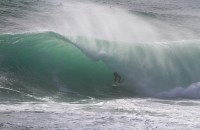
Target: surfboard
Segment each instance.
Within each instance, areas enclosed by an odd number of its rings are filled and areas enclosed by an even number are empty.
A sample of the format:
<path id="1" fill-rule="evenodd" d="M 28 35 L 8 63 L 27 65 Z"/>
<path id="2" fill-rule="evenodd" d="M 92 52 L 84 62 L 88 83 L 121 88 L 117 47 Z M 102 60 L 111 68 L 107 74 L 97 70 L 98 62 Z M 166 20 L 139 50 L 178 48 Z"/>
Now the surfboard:
<path id="1" fill-rule="evenodd" d="M 117 87 L 121 85 L 121 83 L 113 83 L 112 85 L 113 87 Z"/>
<path id="2" fill-rule="evenodd" d="M 117 87 L 119 85 L 115 83 L 112 84 L 113 87 Z"/>
<path id="3" fill-rule="evenodd" d="M 116 87 L 124 85 L 124 82 L 122 81 L 118 83 L 114 83 L 113 82 L 112 87 Z"/>

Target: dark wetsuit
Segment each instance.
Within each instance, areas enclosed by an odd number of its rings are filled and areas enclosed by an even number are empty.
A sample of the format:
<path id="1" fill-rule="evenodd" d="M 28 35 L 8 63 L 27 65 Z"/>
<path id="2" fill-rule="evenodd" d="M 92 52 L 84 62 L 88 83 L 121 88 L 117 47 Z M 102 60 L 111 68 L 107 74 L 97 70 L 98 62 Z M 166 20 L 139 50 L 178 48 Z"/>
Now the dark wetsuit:
<path id="1" fill-rule="evenodd" d="M 116 72 L 114 72 L 114 83 L 120 83 L 121 80 L 121 76 Z"/>

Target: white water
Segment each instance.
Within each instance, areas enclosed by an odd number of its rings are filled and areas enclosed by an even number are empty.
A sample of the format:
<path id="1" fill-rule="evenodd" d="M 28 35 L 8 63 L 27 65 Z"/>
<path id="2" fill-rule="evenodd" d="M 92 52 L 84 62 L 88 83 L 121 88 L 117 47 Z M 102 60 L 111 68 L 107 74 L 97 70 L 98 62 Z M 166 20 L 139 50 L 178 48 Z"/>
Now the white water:
<path id="1" fill-rule="evenodd" d="M 169 98 L 187 98 L 196 99 L 200 99 L 200 82 L 196 82 L 198 83 L 194 83 L 185 88 L 183 87 L 177 87 L 168 91 L 163 91 L 165 92 L 158 93 L 156 97 Z"/>
<path id="2" fill-rule="evenodd" d="M 170 100 L 148 99 L 139 99 L 136 98 L 132 99 L 122 99 L 102 101 L 100 100 L 86 100 L 78 102 L 75 102 L 71 104 L 67 103 L 60 103 L 51 101 L 44 103 L 40 103 L 28 102 L 16 104 L 2 103 L 0 105 L 0 129 L 9 129 L 13 130 L 24 129 L 39 129 L 43 130 L 50 129 L 74 129 L 78 130 L 87 129 L 123 129 L 152 130 L 156 129 L 157 130 L 175 130 L 179 129 L 186 130 L 196 130 L 200 129 L 200 120 L 199 116 L 200 102 L 192 100 Z"/>

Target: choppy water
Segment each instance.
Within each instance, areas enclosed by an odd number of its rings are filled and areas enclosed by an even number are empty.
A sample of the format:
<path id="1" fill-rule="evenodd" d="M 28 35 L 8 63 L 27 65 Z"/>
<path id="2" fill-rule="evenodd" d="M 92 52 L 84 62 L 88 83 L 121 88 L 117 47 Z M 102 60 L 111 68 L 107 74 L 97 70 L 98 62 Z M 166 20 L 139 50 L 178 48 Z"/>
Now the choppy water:
<path id="1" fill-rule="evenodd" d="M 150 99 L 133 98 L 129 99 L 125 99 L 103 100 L 87 100 L 78 102 L 70 103 L 64 102 L 60 103 L 56 102 L 45 102 L 40 103 L 36 102 L 28 102 L 12 104 L 8 103 L 1 103 L 0 113 L 1 115 L 0 120 L 1 124 L 0 125 L 1 129 L 43 129 L 41 130 L 50 129 L 127 129 L 150 130 L 159 129 L 157 130 L 165 129 L 174 130 L 178 129 L 191 130 L 189 129 L 197 130 L 200 128 L 199 121 L 199 112 L 200 102 L 192 100 L 168 100 Z"/>

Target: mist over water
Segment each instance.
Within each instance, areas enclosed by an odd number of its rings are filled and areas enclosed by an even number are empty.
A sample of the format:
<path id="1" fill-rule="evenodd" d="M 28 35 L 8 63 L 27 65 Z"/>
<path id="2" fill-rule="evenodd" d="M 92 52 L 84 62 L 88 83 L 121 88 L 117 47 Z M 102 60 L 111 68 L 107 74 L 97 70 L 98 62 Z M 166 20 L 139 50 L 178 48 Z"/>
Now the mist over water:
<path id="1" fill-rule="evenodd" d="M 99 5 L 94 3 L 86 2 L 70 2 L 72 1 L 66 2 L 63 1 L 61 2 L 52 3 L 52 5 L 45 5 L 37 12 L 33 12 L 29 11 L 25 13 L 24 19 L 19 19 L 15 20 L 15 24 L 19 24 L 21 26 L 26 29 L 22 29 L 17 30 L 22 32 L 27 31 L 33 32 L 38 31 L 51 31 L 67 36 L 81 36 L 91 38 L 96 38 L 105 40 L 116 41 L 130 41 L 128 42 L 137 41 L 149 41 L 156 40 L 158 34 L 156 33 L 155 28 L 146 22 L 142 18 L 129 14 L 126 10 L 118 8 L 114 8 L 107 6 Z M 47 8 L 46 6 L 51 6 Z M 8 32 L 11 30 L 9 29 Z M 12 33 L 12 27 L 11 31 Z"/>
<path id="2" fill-rule="evenodd" d="M 127 41 L 131 42 L 144 41 L 150 42 L 154 41 L 173 40 L 185 40 L 197 38 L 199 34 L 198 31 L 200 27 L 198 23 L 199 19 L 198 12 L 199 9 L 197 1 L 189 3 L 185 1 L 180 3 L 178 2 L 167 2 L 169 4 L 162 4 L 166 2 L 159 1 L 154 1 L 153 4 L 145 1 L 113 1 L 69 1 L 71 0 L 65 1 L 60 0 L 58 1 L 27 1 L 29 2 L 18 1 L 16 5 L 9 10 L 7 15 L 12 17 L 1 17 L 6 24 L 1 24 L 3 33 L 7 32 L 9 33 L 22 31 L 20 32 L 31 31 L 29 32 L 39 31 L 52 31 L 67 35 L 84 36 L 113 41 Z M 3 10 L 12 3 L 7 2 L 9 5 L 3 4 Z M 7 28 L 4 27 L 7 23 Z M 192 4 L 189 7 L 188 4 Z M 182 11 L 187 9 L 187 11 Z"/>

